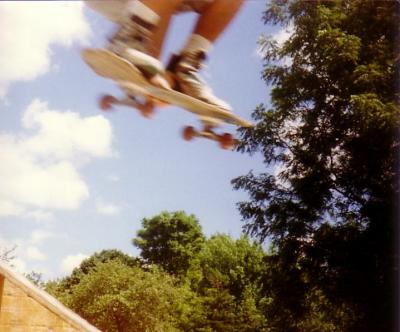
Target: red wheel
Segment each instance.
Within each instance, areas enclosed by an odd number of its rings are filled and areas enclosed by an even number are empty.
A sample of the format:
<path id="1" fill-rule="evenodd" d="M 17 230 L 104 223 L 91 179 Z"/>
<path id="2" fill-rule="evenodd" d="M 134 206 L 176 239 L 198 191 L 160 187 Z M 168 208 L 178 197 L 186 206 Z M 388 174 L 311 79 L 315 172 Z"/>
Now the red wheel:
<path id="1" fill-rule="evenodd" d="M 154 114 L 154 104 L 152 102 L 148 102 L 150 103 L 146 103 L 143 107 L 138 108 L 142 115 L 143 116 L 146 118 L 151 118 Z"/>
<path id="2" fill-rule="evenodd" d="M 187 141 L 191 141 L 194 137 L 196 132 L 195 130 L 192 126 L 188 126 L 184 128 L 182 135 L 183 139 Z"/>
<path id="3" fill-rule="evenodd" d="M 104 111 L 110 111 L 112 108 L 112 104 L 114 104 L 117 100 L 116 98 L 110 95 L 104 95 L 100 98 L 99 105 L 100 109 Z"/>
<path id="4" fill-rule="evenodd" d="M 226 150 L 231 149 L 234 147 L 235 141 L 232 135 L 228 133 L 225 133 L 219 137 L 219 143 L 221 148 Z"/>

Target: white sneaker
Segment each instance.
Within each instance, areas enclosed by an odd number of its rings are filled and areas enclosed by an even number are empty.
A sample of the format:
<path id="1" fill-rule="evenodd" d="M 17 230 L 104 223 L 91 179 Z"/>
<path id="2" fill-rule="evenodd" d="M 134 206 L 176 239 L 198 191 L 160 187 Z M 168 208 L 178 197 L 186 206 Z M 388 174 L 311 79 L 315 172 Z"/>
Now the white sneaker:
<path id="1" fill-rule="evenodd" d="M 175 84 L 174 89 L 195 98 L 216 106 L 227 111 L 233 111 L 230 105 L 224 101 L 216 97 L 213 93 L 210 87 L 208 87 L 205 81 L 199 76 L 198 72 L 203 66 L 203 64 L 206 59 L 206 54 L 202 50 L 197 52 L 183 53 L 180 55 L 173 55 L 167 68 L 167 69 L 172 75 Z"/>
<path id="2" fill-rule="evenodd" d="M 165 70 L 161 62 L 149 54 L 152 47 L 152 43 L 153 31 L 156 26 L 135 15 L 131 15 L 120 27 L 116 33 L 111 39 L 107 48 L 111 51 L 127 60 L 140 69 L 145 76 L 149 78 L 154 76 L 159 73 L 164 74 Z"/>

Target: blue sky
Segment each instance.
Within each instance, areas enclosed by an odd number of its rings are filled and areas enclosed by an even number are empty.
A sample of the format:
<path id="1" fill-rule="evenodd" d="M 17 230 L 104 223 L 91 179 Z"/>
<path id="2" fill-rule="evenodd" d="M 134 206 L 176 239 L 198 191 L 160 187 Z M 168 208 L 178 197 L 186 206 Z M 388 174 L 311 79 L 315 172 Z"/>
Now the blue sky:
<path id="1" fill-rule="evenodd" d="M 80 58 L 80 50 L 86 46 L 101 47 L 115 26 L 79 2 L 6 2 L 0 2 L 0 40 L 2 47 L 0 58 L 0 146 L 2 157 L 0 172 L 0 248 L 16 247 L 14 265 L 22 272 L 40 271 L 45 279 L 66 275 L 84 258 L 99 250 L 115 248 L 136 256 L 139 251 L 130 243 L 141 225 L 141 220 L 164 211 L 182 210 L 198 218 L 207 236 L 217 233 L 227 233 L 234 237 L 241 235 L 242 220 L 235 203 L 248 198 L 244 192 L 233 191 L 230 180 L 253 170 L 257 172 L 263 169 L 261 158 L 219 149 L 216 143 L 207 140 L 183 141 L 180 136 L 183 126 L 200 124 L 193 115 L 175 107 L 160 108 L 153 120 L 144 119 L 135 110 L 121 107 L 114 113 L 101 113 L 97 106 L 98 96 L 104 93 L 121 94 L 117 86 L 112 82 L 95 75 Z M 230 27 L 218 41 L 210 55 L 207 69 L 203 75 L 217 95 L 231 104 L 236 114 L 248 119 L 256 104 L 268 101 L 268 88 L 261 79 L 262 62 L 257 52 L 257 39 L 263 33 L 272 33 L 271 28 L 263 25 L 260 15 L 265 6 L 265 0 L 249 0 Z M 165 62 L 170 53 L 179 49 L 187 38 L 196 18 L 193 13 L 175 16 L 169 32 L 163 57 Z M 226 131 L 235 132 L 235 127 L 227 126 Z"/>

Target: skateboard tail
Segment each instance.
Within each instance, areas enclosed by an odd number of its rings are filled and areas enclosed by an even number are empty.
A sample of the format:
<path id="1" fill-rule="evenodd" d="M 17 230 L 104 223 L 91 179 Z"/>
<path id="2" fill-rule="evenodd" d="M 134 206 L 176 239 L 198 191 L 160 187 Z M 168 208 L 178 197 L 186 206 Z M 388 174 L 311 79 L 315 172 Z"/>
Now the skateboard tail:
<path id="1" fill-rule="evenodd" d="M 142 75 L 139 69 L 136 68 L 124 59 L 118 57 L 118 61 L 111 61 L 117 56 L 107 50 L 85 49 L 81 53 L 82 57 L 86 63 L 90 66 L 93 71 L 100 76 L 111 79 L 118 82 L 121 81 L 130 81 L 134 80 L 140 84 L 149 84 L 145 78 Z"/>

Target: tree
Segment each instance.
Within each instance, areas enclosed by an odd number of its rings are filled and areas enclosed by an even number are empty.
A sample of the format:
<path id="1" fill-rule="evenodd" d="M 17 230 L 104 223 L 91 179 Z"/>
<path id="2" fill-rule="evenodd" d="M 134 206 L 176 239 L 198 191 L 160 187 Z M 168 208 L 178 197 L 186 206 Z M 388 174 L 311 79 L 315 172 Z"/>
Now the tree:
<path id="1" fill-rule="evenodd" d="M 262 239 L 270 238 L 275 246 L 275 254 L 270 257 L 271 270 L 267 279 L 273 284 L 275 312 L 282 309 L 275 322 L 286 330 L 300 331 L 300 324 L 310 312 L 309 300 L 311 292 L 323 291 L 323 298 L 333 305 L 347 304 L 347 311 L 356 313 L 343 330 L 360 331 L 389 331 L 394 320 L 393 288 L 396 266 L 394 248 L 396 229 L 393 219 L 398 192 L 397 171 L 399 113 L 398 96 L 395 91 L 398 63 L 396 38 L 398 34 L 399 2 L 368 2 L 357 0 L 308 2 L 275 0 L 270 2 L 263 16 L 265 23 L 280 24 L 292 31 L 290 38 L 281 44 L 265 36 L 260 40 L 265 62 L 263 77 L 272 87 L 270 109 L 261 104 L 252 115 L 257 124 L 254 129 L 243 129 L 240 151 L 250 153 L 261 152 L 268 170 L 258 175 L 251 173 L 233 180 L 234 188 L 247 191 L 251 199 L 238 205 L 245 222 L 246 231 Z"/>
<path id="2" fill-rule="evenodd" d="M 13 262 L 11 261 L 15 259 L 15 251 L 17 247 L 18 246 L 14 246 L 10 248 L 4 247 L 0 247 L 0 261 L 9 262 Z"/>
<path id="3" fill-rule="evenodd" d="M 193 277 L 194 284 L 197 284 L 197 289 L 201 294 L 205 289 L 212 288 L 227 289 L 231 295 L 240 300 L 244 295 L 246 287 L 253 287 L 257 288 L 262 276 L 264 252 L 259 244 L 250 242 L 247 236 L 243 235 L 236 241 L 226 234 L 219 234 L 213 236 L 206 241 L 202 249 L 194 259 L 193 259 L 189 277 Z"/>
<path id="4" fill-rule="evenodd" d="M 141 256 L 147 264 L 157 264 L 169 273 L 177 275 L 184 275 L 189 267 L 191 258 L 200 250 L 204 241 L 204 237 L 198 220 L 192 215 L 189 216 L 182 211 L 172 213 L 164 212 L 149 219 L 145 218 L 142 222 L 143 228 L 137 232 L 137 237 L 133 239 L 133 244 L 141 249 Z"/>
<path id="5" fill-rule="evenodd" d="M 25 277 L 35 285 L 40 288 L 44 288 L 45 287 L 45 283 L 42 279 L 42 273 L 37 272 L 33 271 L 29 272 L 31 273 L 25 274 L 24 275 Z"/>
<path id="6" fill-rule="evenodd" d="M 58 281 L 48 282 L 46 288 L 51 291 L 55 294 L 70 291 L 72 287 L 80 283 L 81 279 L 92 271 L 96 267 L 98 263 L 105 263 L 111 261 L 117 261 L 128 267 L 140 267 L 141 263 L 139 259 L 128 255 L 116 249 L 108 249 L 94 254 L 88 258 L 82 261 L 80 265 L 72 271 L 71 275 L 64 278 Z"/>
<path id="7" fill-rule="evenodd" d="M 228 235 L 219 234 L 213 236 L 205 242 L 202 249 L 193 260 L 187 276 L 192 288 L 200 296 L 205 314 L 200 321 L 196 321 L 194 326 L 189 330 L 200 331 L 199 327 L 213 331 L 263 331 L 265 320 L 259 304 L 263 300 L 259 293 L 264 266 L 263 264 L 264 252 L 258 243 L 251 243 L 245 235 L 235 241 Z"/>
<path id="8" fill-rule="evenodd" d="M 79 283 L 73 286 L 67 291 L 56 294 L 59 299 L 78 314 L 103 331 L 108 332 L 116 331 L 120 332 L 139 331 L 179 331 L 176 327 L 180 311 L 181 303 L 189 301 L 186 297 L 187 292 L 179 286 L 175 286 L 174 278 L 155 269 L 145 271 L 138 267 L 130 267 L 118 260 L 110 260 L 105 262 L 98 261 L 88 273 L 83 275 Z"/>

